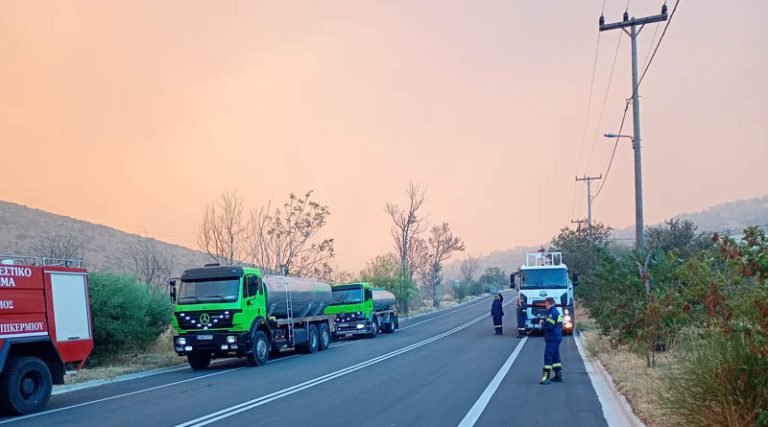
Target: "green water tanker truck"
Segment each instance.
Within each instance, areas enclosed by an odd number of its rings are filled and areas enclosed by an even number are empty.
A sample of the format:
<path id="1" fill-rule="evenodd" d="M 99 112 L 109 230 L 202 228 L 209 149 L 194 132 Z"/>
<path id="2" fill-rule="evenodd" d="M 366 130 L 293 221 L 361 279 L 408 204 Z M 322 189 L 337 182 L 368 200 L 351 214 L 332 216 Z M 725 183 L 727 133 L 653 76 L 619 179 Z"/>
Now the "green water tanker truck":
<path id="1" fill-rule="evenodd" d="M 189 365 L 194 369 L 206 369 L 213 358 L 245 357 L 249 365 L 256 366 L 266 363 L 269 357 L 278 353 L 284 348 L 291 348 L 306 353 L 312 353 L 329 348 L 335 329 L 335 316 L 323 313 L 332 300 L 331 286 L 325 283 L 293 277 L 264 275 L 260 269 L 237 266 L 221 266 L 213 264 L 205 267 L 186 270 L 179 279 L 171 280 L 170 295 L 175 303 L 173 325 L 175 329 L 174 345 L 177 355 L 187 357 Z"/>
<path id="2" fill-rule="evenodd" d="M 372 337 L 377 336 L 379 332 L 390 333 L 394 332 L 399 326 L 395 295 L 390 292 L 380 288 L 374 288 L 370 283 L 362 282 L 332 285 L 332 303 L 323 311 L 329 315 L 335 315 L 336 325 L 336 333 L 338 337 L 361 335 Z"/>

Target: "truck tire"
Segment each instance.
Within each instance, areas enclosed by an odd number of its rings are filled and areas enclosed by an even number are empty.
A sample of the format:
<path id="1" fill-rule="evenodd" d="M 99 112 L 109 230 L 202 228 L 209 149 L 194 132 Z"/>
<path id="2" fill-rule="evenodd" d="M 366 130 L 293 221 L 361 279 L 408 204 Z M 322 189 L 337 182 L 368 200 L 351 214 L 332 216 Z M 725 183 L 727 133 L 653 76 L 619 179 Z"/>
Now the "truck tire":
<path id="1" fill-rule="evenodd" d="M 301 346 L 300 350 L 302 353 L 309 354 L 317 352 L 319 345 L 319 335 L 318 330 L 316 325 L 310 324 L 307 328 L 307 338 L 305 343 Z"/>
<path id="2" fill-rule="evenodd" d="M 20 357 L 9 361 L 0 377 L 0 408 L 9 413 L 22 415 L 40 411 L 44 408 L 50 397 L 52 389 L 52 378 L 48 366 L 40 359 L 36 357 Z"/>
<path id="3" fill-rule="evenodd" d="M 387 322 L 384 326 L 383 329 L 385 333 L 389 334 L 394 333 L 395 329 L 395 322 L 394 315 L 390 314 Z"/>
<path id="4" fill-rule="evenodd" d="M 193 355 L 191 354 L 187 356 L 188 363 L 193 370 L 204 370 L 208 368 L 211 362 L 211 356 L 207 355 Z"/>
<path id="5" fill-rule="evenodd" d="M 330 329 L 327 323 L 324 322 L 319 324 L 319 339 L 318 348 L 321 352 L 329 348 L 331 343 L 332 338 L 331 336 Z"/>
<path id="6" fill-rule="evenodd" d="M 378 323 L 378 319 L 374 317 L 372 321 L 371 322 L 371 329 L 367 336 L 370 338 L 375 338 L 378 334 L 379 327 Z"/>
<path id="7" fill-rule="evenodd" d="M 269 343 L 266 334 L 261 330 L 255 332 L 252 339 L 252 348 L 250 353 L 246 355 L 247 363 L 251 366 L 260 366 L 267 363 L 269 356 Z"/>

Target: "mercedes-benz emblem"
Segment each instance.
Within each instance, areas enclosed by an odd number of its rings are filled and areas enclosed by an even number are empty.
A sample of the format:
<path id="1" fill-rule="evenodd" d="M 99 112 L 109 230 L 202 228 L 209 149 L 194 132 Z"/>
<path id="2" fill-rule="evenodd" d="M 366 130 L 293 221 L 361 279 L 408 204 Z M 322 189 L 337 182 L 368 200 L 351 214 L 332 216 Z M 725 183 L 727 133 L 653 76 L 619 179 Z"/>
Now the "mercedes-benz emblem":
<path id="1" fill-rule="evenodd" d="M 202 315 L 201 313 L 199 320 L 202 325 L 208 325 L 210 322 L 210 315 L 207 313 L 203 313 Z"/>

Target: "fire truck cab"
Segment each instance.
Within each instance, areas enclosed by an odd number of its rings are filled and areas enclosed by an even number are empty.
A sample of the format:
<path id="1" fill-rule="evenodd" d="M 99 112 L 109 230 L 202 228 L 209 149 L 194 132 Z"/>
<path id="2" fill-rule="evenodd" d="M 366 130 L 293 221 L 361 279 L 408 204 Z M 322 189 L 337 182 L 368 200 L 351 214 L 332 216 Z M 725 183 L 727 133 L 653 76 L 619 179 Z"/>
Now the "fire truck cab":
<path id="1" fill-rule="evenodd" d="M 77 363 L 81 367 L 93 349 L 92 332 L 88 290 L 87 271 L 81 267 L 81 261 L 0 255 L 0 411 L 11 414 L 26 414 L 42 410 L 48 402 L 54 384 L 63 384 L 66 364 Z"/>

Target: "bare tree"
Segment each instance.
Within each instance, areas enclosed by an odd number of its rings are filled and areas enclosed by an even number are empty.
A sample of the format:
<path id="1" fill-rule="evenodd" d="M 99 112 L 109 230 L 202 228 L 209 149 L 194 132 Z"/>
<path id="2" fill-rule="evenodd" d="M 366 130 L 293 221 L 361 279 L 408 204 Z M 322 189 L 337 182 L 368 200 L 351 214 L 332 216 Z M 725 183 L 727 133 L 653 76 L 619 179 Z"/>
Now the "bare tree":
<path id="1" fill-rule="evenodd" d="M 317 240 L 318 233 L 325 225 L 330 214 L 328 207 L 311 200 L 312 191 L 308 191 L 301 197 L 291 193 L 288 201 L 280 208 L 271 209 L 271 204 L 250 213 L 250 234 L 247 243 L 248 260 L 254 264 L 270 270 L 282 271 L 292 275 L 305 276 L 328 280 L 332 277 L 334 269 L 331 261 L 335 256 L 334 239 Z"/>
<path id="2" fill-rule="evenodd" d="M 391 232 L 395 245 L 395 249 L 400 261 L 400 274 L 403 288 L 407 287 L 405 281 L 412 280 L 420 255 L 420 251 L 423 247 L 419 240 L 419 235 L 423 233 L 427 227 L 424 219 L 419 216 L 419 211 L 425 200 L 425 189 L 418 185 L 411 182 L 407 190 L 408 206 L 404 209 L 393 203 L 386 203 L 386 211 L 393 221 Z M 406 300 L 403 309 L 407 312 L 410 301 Z"/>
<path id="3" fill-rule="evenodd" d="M 171 277 L 173 270 L 173 262 L 171 256 L 160 247 L 156 239 L 148 237 L 143 237 L 136 245 L 131 248 L 131 257 L 133 264 L 133 272 L 139 279 L 141 283 L 160 286 L 167 284 Z"/>
<path id="4" fill-rule="evenodd" d="M 240 263 L 244 258 L 244 249 L 249 230 L 245 221 L 243 203 L 234 191 L 224 191 L 220 196 L 218 201 L 210 203 L 205 210 L 203 221 L 198 237 L 198 245 L 217 263 L 230 265 Z"/>
<path id="5" fill-rule="evenodd" d="M 85 240 L 70 233 L 62 234 L 50 233 L 39 237 L 34 247 L 35 255 L 40 257 L 67 260 L 82 260 L 84 254 Z"/>
<path id="6" fill-rule="evenodd" d="M 433 307 L 439 306 L 439 287 L 442 281 L 442 267 L 444 262 L 451 257 L 452 252 L 464 250 L 464 244 L 461 239 L 453 234 L 448 223 L 444 222 L 440 225 L 436 225 L 431 228 L 427 241 L 427 262 L 423 271 L 422 276 L 425 286 L 431 291 L 433 298 Z"/>
<path id="7" fill-rule="evenodd" d="M 460 266 L 460 270 L 462 281 L 467 285 L 471 283 L 475 280 L 475 275 L 479 268 L 479 262 L 477 258 L 473 256 L 468 255 L 466 259 L 461 262 Z"/>

